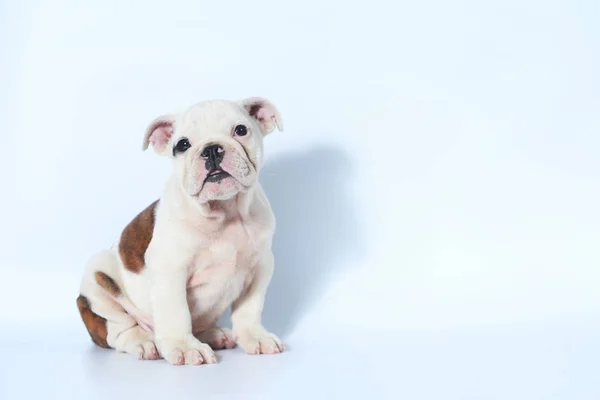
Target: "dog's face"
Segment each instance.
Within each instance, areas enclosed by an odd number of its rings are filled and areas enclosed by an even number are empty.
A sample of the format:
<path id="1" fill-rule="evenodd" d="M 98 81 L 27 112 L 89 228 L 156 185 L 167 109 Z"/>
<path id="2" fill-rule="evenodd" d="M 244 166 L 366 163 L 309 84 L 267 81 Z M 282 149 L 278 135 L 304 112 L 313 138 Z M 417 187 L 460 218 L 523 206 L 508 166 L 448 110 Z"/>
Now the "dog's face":
<path id="1" fill-rule="evenodd" d="M 144 151 L 151 142 L 154 149 L 158 154 L 170 157 L 174 161 L 176 177 L 186 193 L 201 202 L 230 199 L 240 192 L 245 192 L 257 182 L 259 172 L 263 162 L 263 138 L 277 127 L 281 132 L 282 124 L 278 111 L 268 100 L 260 98 L 252 98 L 237 102 L 214 100 L 196 104 L 180 115 L 165 115 L 154 120 L 147 129 L 143 146 Z"/>

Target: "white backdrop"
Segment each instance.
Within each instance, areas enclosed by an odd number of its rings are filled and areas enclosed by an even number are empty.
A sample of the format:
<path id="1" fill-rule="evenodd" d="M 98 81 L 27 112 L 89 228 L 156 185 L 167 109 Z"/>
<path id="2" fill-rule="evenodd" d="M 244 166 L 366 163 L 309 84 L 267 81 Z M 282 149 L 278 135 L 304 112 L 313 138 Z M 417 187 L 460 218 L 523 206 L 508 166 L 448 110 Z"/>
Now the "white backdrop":
<path id="1" fill-rule="evenodd" d="M 600 394 L 600 271 L 600 185 L 600 27 L 600 4 L 592 1 L 373 1 L 363 4 L 332 0 L 292 2 L 276 1 L 5 1 L 0 2 L 2 169 L 0 281 L 0 355 L 4 353 L 6 389 L 26 398 L 39 394 L 30 379 L 44 379 L 45 396 L 69 398 L 96 396 L 218 393 L 231 396 L 287 398 L 340 396 L 427 399 L 597 399 Z M 143 363 L 92 348 L 74 304 L 82 268 L 90 254 L 112 243 L 129 220 L 157 197 L 170 171 L 168 162 L 140 149 L 143 130 L 152 118 L 209 98 L 240 99 L 249 96 L 265 96 L 279 107 L 286 129 L 266 139 L 267 164 L 261 178 L 279 221 L 275 242 L 276 271 L 267 300 L 264 323 L 290 345 L 288 354 L 258 359 L 227 351 L 218 367 L 169 368 L 161 362 Z"/>

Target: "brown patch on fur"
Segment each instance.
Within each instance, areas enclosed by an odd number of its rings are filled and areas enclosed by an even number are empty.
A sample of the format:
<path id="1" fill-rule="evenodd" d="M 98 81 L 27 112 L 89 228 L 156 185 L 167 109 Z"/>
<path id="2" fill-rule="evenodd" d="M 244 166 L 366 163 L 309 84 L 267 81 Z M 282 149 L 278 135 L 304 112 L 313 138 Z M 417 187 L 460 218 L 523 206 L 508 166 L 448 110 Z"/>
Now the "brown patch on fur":
<path id="1" fill-rule="evenodd" d="M 99 286 L 101 286 L 105 290 L 115 297 L 119 296 L 121 292 L 120 288 L 116 282 L 108 275 L 101 271 L 96 271 L 94 275 L 95 279 Z"/>
<path id="2" fill-rule="evenodd" d="M 127 226 L 122 233 L 119 244 L 119 252 L 125 269 L 135 273 L 140 273 L 145 265 L 145 253 L 152 238 L 155 220 L 155 210 L 159 200 L 157 200 L 136 216 Z"/>
<path id="3" fill-rule="evenodd" d="M 80 295 L 77 299 L 77 305 L 82 319 L 88 331 L 93 343 L 103 348 L 110 348 L 106 340 L 107 336 L 107 332 L 106 319 L 96 314 L 91 310 L 89 301 L 86 296 Z"/>

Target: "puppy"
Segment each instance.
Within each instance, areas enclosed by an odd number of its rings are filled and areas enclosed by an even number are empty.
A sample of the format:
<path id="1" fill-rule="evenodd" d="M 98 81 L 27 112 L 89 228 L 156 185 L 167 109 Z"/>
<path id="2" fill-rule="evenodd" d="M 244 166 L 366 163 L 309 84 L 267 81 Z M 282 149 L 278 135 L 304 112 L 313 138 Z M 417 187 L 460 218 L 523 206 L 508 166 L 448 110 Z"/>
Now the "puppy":
<path id="1" fill-rule="evenodd" d="M 126 226 L 116 244 L 92 257 L 85 269 L 77 302 L 81 316 L 94 344 L 132 354 L 141 359 L 156 359 L 162 357 L 171 364 L 208 364 L 217 362 L 213 349 L 233 348 L 237 343 L 248 354 L 274 354 L 284 350 L 280 340 L 262 326 L 261 317 L 266 291 L 273 273 L 274 261 L 271 248 L 275 221 L 269 202 L 257 179 L 263 162 L 263 138 L 275 129 L 282 131 L 282 121 L 276 107 L 266 99 L 250 98 L 239 102 L 215 100 L 194 105 L 180 115 L 164 115 L 151 122 L 144 136 L 143 151 L 151 144 L 155 152 L 172 160 L 174 171 L 164 188 L 161 197 L 138 215 Z M 232 330 L 216 326 L 218 319 L 231 306 Z"/>

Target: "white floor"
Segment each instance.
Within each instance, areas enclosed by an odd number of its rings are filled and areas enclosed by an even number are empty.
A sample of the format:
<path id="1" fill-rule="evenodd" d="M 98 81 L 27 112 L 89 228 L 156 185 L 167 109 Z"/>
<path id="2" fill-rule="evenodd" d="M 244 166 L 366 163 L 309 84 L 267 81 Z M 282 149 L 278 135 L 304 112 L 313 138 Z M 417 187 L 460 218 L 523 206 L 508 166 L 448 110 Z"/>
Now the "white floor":
<path id="1" fill-rule="evenodd" d="M 130 356 L 94 347 L 78 324 L 67 329 L 44 326 L 27 329 L 3 329 L 0 333 L 0 353 L 4 361 L 1 367 L 1 399 L 165 399 L 169 398 L 294 399 L 298 398 L 325 399 L 335 398 L 354 399 L 388 398 L 393 399 L 506 399 L 515 400 L 554 399 L 577 400 L 600 398 L 600 330 L 580 327 L 576 330 L 585 334 L 553 327 L 538 331 L 525 332 L 408 334 L 394 337 L 383 332 L 376 334 L 362 334 L 289 336 L 286 341 L 289 348 L 284 354 L 272 356 L 247 356 L 237 349 L 218 352 L 221 360 L 217 365 L 194 367 L 172 367 L 161 361 L 138 361 Z"/>

